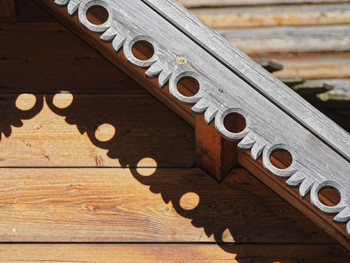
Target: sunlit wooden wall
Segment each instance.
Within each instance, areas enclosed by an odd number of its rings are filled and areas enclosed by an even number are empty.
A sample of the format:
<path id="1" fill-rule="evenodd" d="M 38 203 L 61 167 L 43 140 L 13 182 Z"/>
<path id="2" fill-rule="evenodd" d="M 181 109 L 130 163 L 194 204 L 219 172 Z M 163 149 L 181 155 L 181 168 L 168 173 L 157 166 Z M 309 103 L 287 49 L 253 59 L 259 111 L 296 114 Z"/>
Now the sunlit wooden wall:
<path id="1" fill-rule="evenodd" d="M 320 110 L 335 121 L 345 129 L 350 131 L 350 41 L 349 37 L 350 27 L 350 1 L 346 0 L 215 0 L 179 0 L 210 26 L 217 29 L 219 33 L 237 47 L 257 61 L 266 61 L 271 60 L 282 65 L 283 69 L 272 73 L 285 82 Z"/>
<path id="2" fill-rule="evenodd" d="M 127 76 L 36 6 L 30 0 L 19 1 L 17 22 L 5 21 L 0 23 L 0 240 L 0 262 L 230 262 L 347 262 L 350 254 L 294 208 L 242 168 L 235 168 L 220 185 L 195 165 L 194 130 Z"/>

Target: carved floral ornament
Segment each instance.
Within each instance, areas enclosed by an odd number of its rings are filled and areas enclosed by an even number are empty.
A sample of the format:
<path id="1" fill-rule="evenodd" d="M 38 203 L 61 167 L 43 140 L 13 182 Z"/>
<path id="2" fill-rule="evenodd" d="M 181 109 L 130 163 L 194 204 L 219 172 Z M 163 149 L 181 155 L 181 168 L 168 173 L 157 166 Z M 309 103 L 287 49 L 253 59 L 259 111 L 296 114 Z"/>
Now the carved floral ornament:
<path id="1" fill-rule="evenodd" d="M 68 12 L 72 17 L 76 12 L 82 24 L 90 30 L 97 33 L 102 33 L 101 40 L 106 41 L 111 41 L 116 53 L 122 49 L 127 60 L 134 65 L 148 69 L 145 73 L 147 77 L 158 78 L 159 84 L 163 88 L 169 81 L 169 90 L 171 94 L 183 103 L 193 105 L 192 109 L 193 113 L 203 114 L 207 123 L 214 121 L 217 130 L 224 137 L 230 140 L 240 140 L 239 148 L 251 150 L 251 156 L 255 160 L 262 156 L 264 168 L 278 177 L 289 178 L 285 184 L 292 187 L 299 186 L 300 196 L 305 197 L 309 192 L 311 203 L 322 212 L 335 215 L 333 221 L 346 224 L 347 232 L 350 236 L 350 159 L 349 154 L 350 136 L 342 134 L 342 138 L 334 142 L 330 142 L 321 135 L 316 136 L 314 130 L 308 128 L 301 124 L 301 117 L 282 109 L 270 98 L 263 93 L 265 83 L 261 83 L 258 89 L 234 72 L 192 39 L 185 32 L 169 21 L 152 7 L 152 2 L 156 3 L 162 12 L 171 12 L 180 7 L 172 0 L 164 1 L 164 9 L 161 10 L 161 0 L 56 0 L 55 4 L 67 6 Z M 286 150 L 292 155 L 293 161 L 287 169 L 280 169 L 274 166 L 269 159 L 274 151 L 280 149 Z M 230 132 L 225 126 L 224 121 L 226 117 L 233 113 L 238 113 L 246 119 L 246 126 L 243 131 L 236 133 Z M 185 77 L 190 77 L 197 80 L 200 87 L 198 92 L 194 95 L 189 97 L 181 94 L 178 89 L 178 82 Z M 338 190 L 340 194 L 340 202 L 334 206 L 327 206 L 320 201 L 318 196 L 320 191 L 326 187 L 332 187 Z M 140 41 L 145 41 L 151 44 L 154 50 L 153 56 L 147 60 L 141 60 L 135 57 L 132 50 L 134 45 Z M 108 13 L 108 20 L 100 25 L 92 24 L 87 18 L 87 12 L 94 6 L 104 7 Z M 311 110 L 304 113 L 306 124 L 311 122 L 310 116 L 320 114 Z M 191 24 L 181 23 L 186 27 L 202 26 L 199 21 L 190 17 Z M 202 38 L 216 37 L 215 32 L 208 29 L 208 35 Z M 288 99 L 300 103 L 300 98 L 293 94 Z M 339 127 L 335 124 L 331 124 L 335 130 L 339 132 Z M 173 10 L 166 10 L 165 5 L 172 6 Z M 240 72 L 247 72 L 248 67 L 240 69 Z M 283 84 L 278 83 L 283 91 Z M 276 93 L 276 98 L 282 94 Z M 296 106 L 296 111 L 301 110 Z M 329 119 L 324 120 L 329 124 Z"/>

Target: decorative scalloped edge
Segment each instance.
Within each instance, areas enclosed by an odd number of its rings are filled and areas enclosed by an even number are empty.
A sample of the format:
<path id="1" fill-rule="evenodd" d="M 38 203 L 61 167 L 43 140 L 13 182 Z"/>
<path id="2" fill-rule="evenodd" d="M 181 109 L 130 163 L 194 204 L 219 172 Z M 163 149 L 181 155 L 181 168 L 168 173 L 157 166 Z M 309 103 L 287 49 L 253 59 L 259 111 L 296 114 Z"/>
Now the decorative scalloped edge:
<path id="1" fill-rule="evenodd" d="M 237 147 L 251 151 L 251 156 L 255 161 L 262 155 L 263 164 L 264 168 L 271 173 L 279 177 L 288 178 L 286 184 L 291 187 L 299 186 L 300 197 L 304 198 L 310 192 L 310 202 L 323 213 L 330 214 L 336 214 L 332 221 L 346 224 L 346 230 L 348 235 L 350 235 L 350 203 L 342 185 L 316 174 L 296 160 L 296 153 L 292 152 L 286 145 L 282 144 L 273 145 L 267 140 L 248 127 L 250 127 L 251 119 L 242 109 L 233 107 L 229 108 L 224 107 L 212 91 L 215 90 L 215 85 L 210 83 L 197 72 L 187 70 L 189 69 L 178 62 L 176 55 L 170 55 L 166 48 L 155 42 L 151 36 L 145 36 L 137 32 L 137 28 L 127 27 L 120 25 L 117 26 L 113 25 L 113 13 L 111 8 L 106 0 L 55 0 L 56 4 L 67 7 L 69 15 L 73 16 L 78 10 L 79 20 L 84 26 L 93 32 L 98 33 L 103 33 L 100 38 L 104 41 L 111 41 L 115 51 L 118 52 L 123 49 L 125 58 L 131 63 L 139 67 L 148 68 L 145 75 L 150 78 L 154 78 L 158 77 L 159 86 L 164 87 L 169 82 L 169 93 L 183 103 L 193 105 L 192 112 L 199 114 L 204 114 L 204 118 L 207 124 L 215 120 L 215 126 L 219 133 L 225 138 L 231 140 L 241 140 Z M 283 169 L 278 169 L 271 163 L 270 158 L 271 154 L 278 149 L 288 150 L 293 157 L 293 162 L 290 167 Z M 193 77 L 200 83 L 200 89 L 198 93 L 191 97 L 187 97 L 181 94 L 177 88 L 178 82 L 184 77 Z M 224 121 L 227 115 L 232 113 L 236 113 L 240 114 L 246 118 L 246 128 L 242 131 L 238 133 L 233 133 L 227 130 L 224 125 Z M 154 48 L 154 55 L 149 59 L 145 61 L 137 59 L 132 52 L 133 45 L 141 40 L 146 41 L 152 44 Z M 341 199 L 337 205 L 331 207 L 323 204 L 318 197 L 318 193 L 325 187 L 333 187 L 339 191 Z M 88 21 L 86 14 L 91 6 L 103 6 L 108 12 L 109 16 L 106 22 L 100 25 L 94 25 Z"/>

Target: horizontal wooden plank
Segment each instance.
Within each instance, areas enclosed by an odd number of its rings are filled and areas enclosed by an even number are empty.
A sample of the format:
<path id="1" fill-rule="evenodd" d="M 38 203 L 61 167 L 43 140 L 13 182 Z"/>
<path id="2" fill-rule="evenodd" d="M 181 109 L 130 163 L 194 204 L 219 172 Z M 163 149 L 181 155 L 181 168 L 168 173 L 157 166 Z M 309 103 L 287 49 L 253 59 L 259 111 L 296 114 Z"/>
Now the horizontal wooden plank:
<path id="1" fill-rule="evenodd" d="M 155 160 L 158 167 L 191 167 L 195 161 L 195 146 L 194 131 L 183 121 L 158 101 L 148 94 L 99 94 L 60 94 L 46 97 L 50 107 L 43 103 L 43 96 L 38 94 L 34 97 L 9 95 L 0 95 L 0 107 L 1 111 L 0 132 L 9 138 L 3 137 L 0 143 L 0 167 L 24 167 L 40 166 L 55 167 L 59 166 L 80 167 L 115 167 L 126 166 L 135 167 L 139 161 L 147 157 Z M 36 103 L 31 110 L 23 111 L 16 107 L 31 106 Z M 143 164 L 154 166 L 153 162 Z M 99 138 L 99 134 L 104 138 Z M 108 129 L 109 124 L 112 128 Z"/>
<path id="2" fill-rule="evenodd" d="M 46 10 L 62 23 L 66 26 L 69 26 L 70 30 L 77 35 L 100 53 L 112 63 L 130 76 L 139 84 L 157 98 L 164 103 L 190 125 L 194 128 L 194 117 L 191 111 L 191 106 L 181 104 L 179 101 L 169 94 L 167 87 L 166 86 L 163 90 L 159 89 L 158 80 L 156 79 L 145 78 L 145 69 L 142 69 L 136 66 L 132 66 L 125 58 L 122 52 L 116 53 L 111 43 L 107 43 L 100 40 L 100 35 L 93 33 L 80 23 L 77 16 L 72 17 L 68 15 L 65 7 L 58 8 L 54 2 L 50 2 L 39 0 L 33 0 Z M 92 14 L 91 21 L 96 22 L 100 20 Z M 137 50 L 140 55 L 139 50 Z"/>
<path id="3" fill-rule="evenodd" d="M 204 22 L 214 28 L 240 28 L 255 27 L 278 26 L 298 26 L 346 24 L 350 22 L 350 4 L 328 4 L 312 5 L 307 4 L 303 5 L 277 5 L 241 7 L 204 8 L 190 9 L 195 14 Z"/>
<path id="4" fill-rule="evenodd" d="M 246 29 L 222 29 L 218 30 L 219 33 L 233 44 L 244 52 L 250 55 L 254 55 L 270 53 L 272 54 L 285 53 L 327 52 L 344 52 L 350 50 L 350 39 L 347 37 L 350 32 L 350 25 L 334 25 L 332 26 L 322 26 L 284 27 L 254 28 Z"/>
<path id="5" fill-rule="evenodd" d="M 145 93 L 145 90 L 138 85 L 128 76 L 109 62 L 94 50 L 61 25 L 57 23 L 1 23 L 0 38 L 5 39 L 0 46 L 0 92 L 3 93 L 21 93 L 25 92 L 36 93 L 56 93 L 60 91 L 65 90 L 75 93 Z"/>
<path id="6" fill-rule="evenodd" d="M 283 70 L 272 73 L 277 77 L 284 78 L 288 78 L 295 77 L 304 79 L 308 80 L 327 79 L 339 79 L 350 78 L 350 56 L 346 51 L 345 53 L 335 54 L 330 53 L 307 56 L 308 55 L 290 56 L 291 57 L 283 56 L 270 56 L 270 59 L 273 59 L 284 66 Z"/>
<path id="7" fill-rule="evenodd" d="M 306 140 L 314 147 L 318 144 L 317 140 L 321 139 L 321 148 L 331 152 L 323 154 L 317 150 L 312 151 L 310 147 L 304 147 L 304 155 L 311 161 L 313 154 L 327 156 L 327 161 L 320 162 L 318 157 L 313 158 L 319 162 L 312 166 L 316 169 L 330 168 L 327 164 L 332 155 L 331 151 L 343 157 L 338 160 L 345 166 L 350 164 L 344 160 L 350 155 L 346 153 L 350 148 L 349 134 L 336 125 L 290 89 L 258 65 L 244 53 L 231 45 L 222 37 L 203 23 L 184 7 L 171 0 L 143 0 L 171 24 L 176 26 L 174 33 L 179 29 L 198 45 L 208 52 L 200 57 L 201 49 L 194 53 L 189 52 L 185 57 L 192 58 L 197 70 L 206 78 L 211 75 L 213 83 L 224 83 L 226 78 L 233 77 L 230 81 L 222 85 L 223 94 L 220 94 L 221 90 L 216 90 L 216 102 L 210 101 L 208 105 L 212 106 L 225 115 L 223 108 L 233 109 L 229 104 L 234 104 L 238 101 L 234 99 L 238 93 L 245 98 L 237 108 L 250 113 L 249 131 L 254 130 L 254 135 L 259 134 L 255 139 L 263 145 L 279 145 L 282 137 L 285 145 L 294 148 L 289 150 L 299 152 L 300 148 L 294 143 L 300 139 L 293 140 L 285 131 L 301 129 L 300 135 L 304 140 L 307 131 L 316 136 L 307 136 Z M 245 134 L 232 134 L 225 129 L 224 124 L 219 122 L 218 127 L 221 128 L 221 133 L 230 138 L 241 137 Z M 273 106 L 277 107 L 292 118 L 284 121 L 280 117 L 276 117 L 277 110 L 266 110 Z M 265 119 L 254 127 L 252 108 L 255 108 L 254 113 L 261 111 L 255 119 L 260 121 L 263 114 Z M 225 92 L 231 95 L 232 102 L 222 103 L 215 103 L 219 101 L 226 101 Z M 263 127 L 267 122 L 271 126 L 274 122 L 273 134 L 268 135 L 272 129 Z M 286 129 L 282 127 L 280 123 L 289 123 L 289 121 L 295 122 Z M 340 173 L 333 180 L 347 181 Z M 163 43 L 164 39 L 157 34 L 156 42 Z M 211 97 L 210 92 L 203 92 L 202 98 Z M 258 94 L 264 94 L 264 99 L 252 97 Z M 282 176 L 282 172 L 275 169 L 274 174 Z M 335 171 L 350 170 L 350 168 L 332 169 Z M 210 62 L 207 67 L 203 66 L 207 58 Z M 312 172 L 317 178 L 322 172 Z M 180 98 L 185 104 L 190 99 Z M 214 70 L 223 65 L 224 67 L 214 73 Z M 299 157 L 297 163 L 306 161 Z M 203 112 L 202 108 L 196 108 L 197 112 Z M 194 45 L 192 51 L 196 48 L 192 41 L 188 46 Z M 237 80 L 241 84 L 231 85 Z M 321 210 L 326 211 L 325 207 L 318 206 Z M 113 12 L 119 13 L 118 9 L 113 8 Z M 202 63 L 196 63 L 199 56 Z M 307 171 L 310 163 L 304 165 Z M 297 171 L 301 171 L 303 165 L 299 166 Z M 157 27 L 157 23 L 147 21 Z M 164 28 L 158 27 L 159 31 L 164 31 Z M 289 169 L 287 173 L 291 174 L 293 169 Z M 126 12 L 130 13 L 130 8 L 126 8 Z M 222 78 L 218 78 L 222 74 L 227 74 Z M 247 91 L 243 88 L 248 83 Z M 280 130 L 280 135 L 276 136 L 278 130 Z M 297 132 L 289 132 L 296 136 Z M 138 24 L 139 18 L 134 18 Z M 146 32 L 149 27 L 143 27 Z M 177 50 L 176 44 L 172 49 Z M 252 147 L 249 142 L 247 148 Z M 334 165 L 337 161 L 330 161 Z M 305 150 L 311 153 L 305 154 Z M 330 171 L 323 174 L 331 174 Z M 261 104 L 268 102 L 265 106 Z M 149 34 L 153 34 L 150 29 Z M 349 148 L 344 146 L 349 144 Z M 257 151 L 257 156 L 261 152 Z M 233 71 L 238 75 L 232 74 Z M 261 136 L 270 138 L 261 138 Z M 255 89 L 254 93 L 251 88 Z"/>
<path id="8" fill-rule="evenodd" d="M 347 252 L 338 245 L 272 245 L 219 245 L 207 245 L 185 244 L 95 244 L 12 244 L 0 245 L 0 262 L 9 262 L 13 263 L 22 261 L 31 262 L 92 262 L 99 263 L 112 262 L 127 263 L 170 262 L 183 263 L 192 262 L 196 263 L 209 262 L 251 263 L 268 262 L 274 262 L 293 263 L 298 262 L 321 263 L 335 262 L 342 263 L 348 262 L 349 253 Z"/>
<path id="9" fill-rule="evenodd" d="M 214 1 L 210 0 L 178 0 L 180 3 L 189 8 L 191 7 L 212 6 L 231 6 L 252 5 L 256 5 L 277 4 L 298 4 L 321 3 L 339 3 L 350 2 L 349 0 L 218 0 Z"/>
<path id="10" fill-rule="evenodd" d="M 287 203 L 249 174 L 243 170 L 237 170 L 220 184 L 199 169 L 156 169 L 152 168 L 134 169 L 23 169 L 1 169 L 0 192 L 0 241 L 5 242 L 121 242 L 211 242 L 264 243 L 332 243 L 335 242 Z"/>
<path id="11" fill-rule="evenodd" d="M 345 224 L 334 224 L 332 220 L 333 216 L 320 213 L 316 208 L 312 206 L 309 199 L 309 195 L 302 199 L 300 196 L 298 188 L 294 187 L 286 187 L 285 184 L 286 179 L 281 179 L 276 177 L 272 175 L 267 171 L 263 167 L 261 159 L 259 159 L 256 164 L 252 159 L 248 151 L 240 151 L 238 154 L 238 163 L 247 169 L 264 183 L 286 200 L 329 234 L 349 250 L 350 248 L 350 241 L 346 232 L 345 228 Z M 332 206 L 330 199 L 320 196 L 320 200 L 324 203 L 328 205 Z"/>

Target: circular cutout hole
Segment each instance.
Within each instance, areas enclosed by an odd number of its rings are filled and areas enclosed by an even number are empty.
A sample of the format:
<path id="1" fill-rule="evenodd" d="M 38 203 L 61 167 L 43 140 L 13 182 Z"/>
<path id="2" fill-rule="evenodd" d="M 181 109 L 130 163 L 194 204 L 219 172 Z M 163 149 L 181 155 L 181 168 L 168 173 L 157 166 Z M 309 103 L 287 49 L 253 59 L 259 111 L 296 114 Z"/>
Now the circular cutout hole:
<path id="1" fill-rule="evenodd" d="M 137 164 L 137 169 L 136 169 L 139 174 L 143 176 L 149 176 L 153 175 L 156 171 L 157 167 L 157 163 L 153 158 L 148 157 L 141 159 Z"/>
<path id="2" fill-rule="evenodd" d="M 102 142 L 106 142 L 110 140 L 115 136 L 116 130 L 114 126 L 110 124 L 101 124 L 96 130 L 95 135 L 96 139 Z"/>
<path id="3" fill-rule="evenodd" d="M 340 202 L 341 198 L 339 191 L 335 188 L 334 187 L 326 186 L 319 191 L 318 197 L 321 202 L 322 203 L 327 206 L 335 206 Z"/>
<path id="4" fill-rule="evenodd" d="M 237 113 L 231 113 L 227 115 L 224 120 L 224 125 L 227 130 L 232 133 L 238 133 L 243 131 L 246 127 L 246 121 L 244 117 L 241 114 Z"/>
<path id="5" fill-rule="evenodd" d="M 149 60 L 154 54 L 154 48 L 152 44 L 146 41 L 142 40 L 143 41 L 139 41 L 134 44 L 132 50 L 133 55 L 138 59 L 144 61 Z"/>
<path id="6" fill-rule="evenodd" d="M 271 160 L 272 165 L 279 169 L 285 169 L 291 166 L 293 161 L 292 155 L 291 155 L 289 151 L 282 149 L 278 149 L 274 151 L 273 151 L 270 157 L 270 162 Z"/>
<path id="7" fill-rule="evenodd" d="M 180 198 L 180 207 L 185 210 L 192 210 L 196 208 L 198 206 L 200 199 L 197 193 L 190 192 L 185 194 Z"/>
<path id="8" fill-rule="evenodd" d="M 15 104 L 17 108 L 23 111 L 27 111 L 31 109 L 35 106 L 36 102 L 36 98 L 35 95 L 31 94 L 20 94 L 17 98 Z"/>
<path id="9" fill-rule="evenodd" d="M 104 7 L 100 6 L 93 6 L 89 8 L 86 15 L 89 22 L 95 25 L 100 25 L 104 23 L 108 20 L 109 15 L 107 10 Z"/>
<path id="10" fill-rule="evenodd" d="M 180 79 L 177 85 L 177 88 L 180 94 L 187 97 L 191 97 L 197 94 L 200 88 L 199 82 L 194 78 L 192 77 L 184 77 Z"/>
<path id="11" fill-rule="evenodd" d="M 53 100 L 53 102 L 54 106 L 60 109 L 64 109 L 68 107 L 72 104 L 73 100 L 73 96 L 70 92 L 66 91 L 62 91 L 59 93 L 54 95 Z"/>

